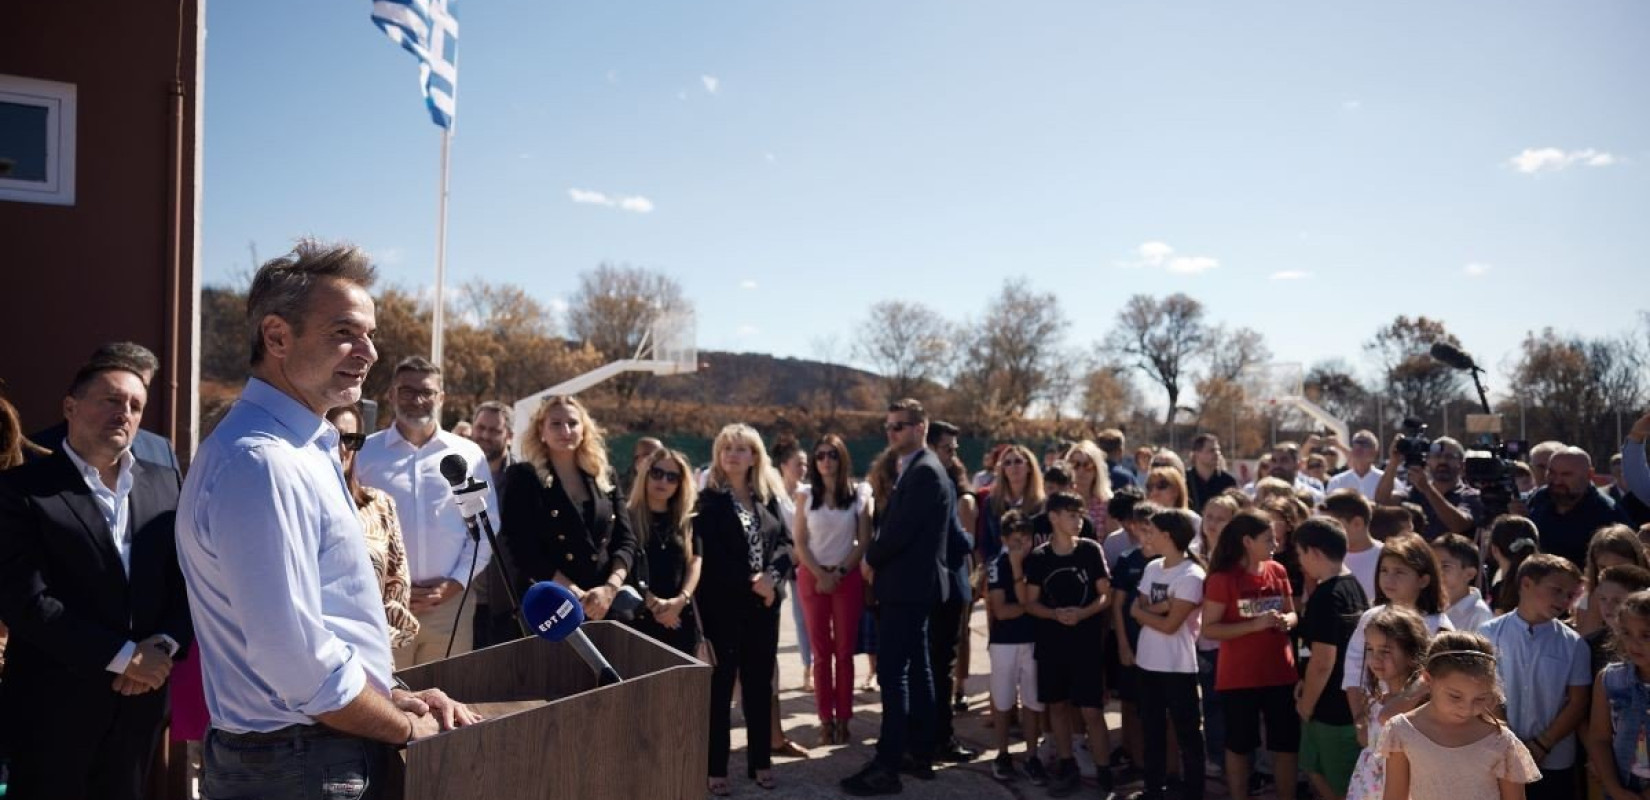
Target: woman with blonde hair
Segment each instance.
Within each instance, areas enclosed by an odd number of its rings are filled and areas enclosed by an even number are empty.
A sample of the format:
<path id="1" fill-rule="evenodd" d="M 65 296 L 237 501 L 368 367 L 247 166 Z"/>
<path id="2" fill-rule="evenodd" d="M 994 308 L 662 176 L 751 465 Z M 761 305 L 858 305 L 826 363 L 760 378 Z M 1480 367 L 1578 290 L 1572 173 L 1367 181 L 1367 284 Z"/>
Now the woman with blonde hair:
<path id="1" fill-rule="evenodd" d="M 772 790 L 770 719 L 783 584 L 793 573 L 791 534 L 777 498 L 783 490 L 758 432 L 744 424 L 725 426 L 714 440 L 712 462 L 705 489 L 700 492 L 694 526 L 703 543 L 702 572 L 698 595 L 704 630 L 717 660 L 712 673 L 708 778 L 708 790 L 714 796 L 727 796 L 732 694 L 736 681 L 741 688 L 741 707 L 747 724 L 747 775 L 760 787 Z"/>
<path id="2" fill-rule="evenodd" d="M 568 587 L 581 601 L 588 619 L 602 619 L 637 562 L 637 543 L 623 497 L 609 465 L 604 434 L 580 401 L 569 395 L 548 396 L 532 416 L 522 450 L 522 460 L 504 471 L 499 545 L 509 553 L 523 589 L 538 581 L 554 581 Z"/>
<path id="3" fill-rule="evenodd" d="M 683 453 L 659 448 L 635 461 L 636 476 L 626 505 L 632 527 L 638 534 L 639 565 L 636 574 L 644 584 L 645 609 L 631 621 L 633 627 L 687 654 L 695 654 L 698 644 L 698 620 L 691 601 L 700 579 L 702 545 L 692 523 L 696 493 L 690 488 L 691 468 Z"/>
<path id="4" fill-rule="evenodd" d="M 1107 505 L 1112 493 L 1107 462 L 1099 446 L 1092 440 L 1085 439 L 1075 444 L 1067 455 L 1066 462 L 1071 469 L 1073 478 L 1072 490 L 1085 500 L 1086 513 L 1098 534 L 1103 536 L 1113 530 L 1107 511 Z"/>
<path id="5" fill-rule="evenodd" d="M 1041 511 L 1045 496 L 1043 476 L 1035 457 L 1027 447 L 1015 443 L 1002 452 L 997 462 L 996 472 L 990 487 L 978 501 L 980 518 L 976 525 L 976 561 L 980 563 L 992 563 L 1002 551 L 1001 518 L 1008 510 L 1019 510 L 1022 515 L 1029 517 Z"/>

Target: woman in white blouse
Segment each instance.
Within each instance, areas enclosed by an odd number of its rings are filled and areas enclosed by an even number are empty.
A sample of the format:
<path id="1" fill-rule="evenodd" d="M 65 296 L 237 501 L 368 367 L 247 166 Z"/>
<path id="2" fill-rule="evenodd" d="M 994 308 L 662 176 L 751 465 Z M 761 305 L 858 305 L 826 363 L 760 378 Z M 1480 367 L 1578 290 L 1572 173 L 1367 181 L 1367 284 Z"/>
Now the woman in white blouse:
<path id="1" fill-rule="evenodd" d="M 799 601 L 803 606 L 813 652 L 814 690 L 821 726 L 820 745 L 847 743 L 853 700 L 853 653 L 865 596 L 865 583 L 859 566 L 871 537 L 872 498 L 866 486 L 851 480 L 852 465 L 848 449 L 840 437 L 827 434 L 816 443 L 808 467 L 809 492 L 798 506 L 794 525 L 795 553 L 802 568 L 798 570 Z"/>

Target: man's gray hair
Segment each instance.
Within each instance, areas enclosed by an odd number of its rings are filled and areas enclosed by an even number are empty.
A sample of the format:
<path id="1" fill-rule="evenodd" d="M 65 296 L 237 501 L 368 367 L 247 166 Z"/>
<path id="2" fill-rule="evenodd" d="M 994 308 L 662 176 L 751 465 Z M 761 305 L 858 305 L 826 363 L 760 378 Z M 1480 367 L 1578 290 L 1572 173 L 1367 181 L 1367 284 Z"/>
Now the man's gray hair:
<path id="1" fill-rule="evenodd" d="M 120 366 L 138 375 L 141 379 L 146 375 L 152 377 L 159 369 L 158 359 L 152 351 L 140 344 L 128 341 L 102 343 L 87 359 L 88 363 L 105 363 Z"/>
<path id="2" fill-rule="evenodd" d="M 315 287 L 324 279 L 335 278 L 353 283 L 364 289 L 369 288 L 376 279 L 376 271 L 365 251 L 350 243 L 323 243 L 313 239 L 305 238 L 298 241 L 291 253 L 264 263 L 255 275 L 247 300 L 247 318 L 251 348 L 250 362 L 254 367 L 261 363 L 265 354 L 262 329 L 263 319 L 272 314 L 285 320 L 301 335 L 307 305 Z"/>

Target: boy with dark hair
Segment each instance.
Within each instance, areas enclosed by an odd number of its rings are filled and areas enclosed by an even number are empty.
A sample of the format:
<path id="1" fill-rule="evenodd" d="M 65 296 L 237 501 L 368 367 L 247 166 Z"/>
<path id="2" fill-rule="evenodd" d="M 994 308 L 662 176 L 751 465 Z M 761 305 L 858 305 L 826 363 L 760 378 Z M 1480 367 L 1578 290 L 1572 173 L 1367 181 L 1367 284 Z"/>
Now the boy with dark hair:
<path id="1" fill-rule="evenodd" d="M 1458 631 L 1475 631 L 1495 615 L 1483 598 L 1476 585 L 1480 577 L 1482 564 L 1478 549 L 1471 540 L 1459 534 L 1443 534 L 1430 544 L 1439 561 L 1441 579 L 1449 605 L 1444 612 Z"/>
<path id="2" fill-rule="evenodd" d="M 1308 601 L 1298 635 L 1311 649 L 1297 705 L 1303 724 L 1299 764 L 1320 797 L 1344 798 L 1361 749 L 1347 695 L 1341 690 L 1348 646 L 1362 613 L 1370 604 L 1358 580 L 1344 562 L 1349 549 L 1347 531 L 1334 517 L 1314 516 L 1293 532 L 1303 572 L 1318 584 Z"/>
<path id="3" fill-rule="evenodd" d="M 1128 612 L 1139 595 L 1139 586 L 1150 558 L 1142 546 L 1142 529 L 1161 508 L 1141 498 L 1136 490 L 1132 489 L 1113 495 L 1107 511 L 1123 526 L 1117 534 L 1128 546 L 1112 566 L 1112 652 L 1116 660 L 1108 674 L 1116 677 L 1110 685 L 1120 704 L 1122 745 L 1131 765 L 1143 764 L 1145 756 L 1144 734 L 1137 705 L 1139 678 L 1135 657 L 1142 627 Z"/>
<path id="4" fill-rule="evenodd" d="M 1354 488 L 1335 490 L 1327 496 L 1322 504 L 1323 513 L 1339 521 L 1345 530 L 1347 538 L 1346 566 L 1357 579 L 1366 596 L 1373 599 L 1375 593 L 1375 580 L 1377 568 L 1384 545 L 1371 537 L 1370 526 L 1374 510 L 1374 505 Z"/>
<path id="5" fill-rule="evenodd" d="M 1053 530 L 1051 541 L 1037 547 L 1025 563 L 1024 602 L 1031 615 L 1039 619 L 1035 646 L 1038 698 L 1046 707 L 1059 761 L 1051 780 L 1049 795 L 1065 797 L 1079 789 L 1080 777 L 1073 749 L 1072 707 L 1079 709 L 1089 736 L 1090 752 L 1099 757 L 1110 752 L 1109 736 L 1103 714 L 1105 696 L 1100 678 L 1103 666 L 1100 644 L 1103 630 L 1100 615 L 1106 608 L 1111 596 L 1109 576 L 1100 543 L 1079 537 L 1086 502 L 1075 493 L 1061 492 L 1048 498 L 1046 505 Z M 1103 792 L 1112 790 L 1110 769 L 1097 761 L 1097 777 Z"/>
<path id="6" fill-rule="evenodd" d="M 1518 736 L 1540 767 L 1542 778 L 1526 787 L 1526 797 L 1532 800 L 1557 800 L 1574 796 L 1576 789 L 1577 728 L 1586 716 L 1592 679 L 1590 652 L 1578 633 L 1558 620 L 1569 612 L 1571 599 L 1581 584 L 1581 573 L 1570 560 L 1551 554 L 1539 553 L 1528 558 L 1518 567 L 1519 602 L 1515 609 L 1484 624 L 1479 631 L 1491 640 L 1497 651 L 1496 666 L 1505 694 L 1507 726 Z"/>
<path id="7" fill-rule="evenodd" d="M 988 566 L 988 608 L 994 623 L 989 629 L 990 691 L 993 724 L 998 754 L 992 765 L 993 778 L 1010 783 L 1019 777 L 1009 751 L 1009 726 L 1017 698 L 1021 706 L 1020 720 L 1026 743 L 1025 773 L 1034 785 L 1046 785 L 1047 775 L 1036 753 L 1043 707 L 1037 697 L 1037 669 L 1034 653 L 1037 621 L 1028 613 L 1019 589 L 1025 580 L 1025 562 L 1032 549 L 1032 528 L 1029 520 L 1013 510 L 1003 517 L 1004 552 Z"/>
<path id="8" fill-rule="evenodd" d="M 1137 519 L 1134 512 L 1137 505 L 1146 502 L 1143 493 L 1135 486 L 1114 492 L 1107 504 L 1107 516 L 1118 525 L 1117 529 L 1108 533 L 1102 541 L 1102 547 L 1109 567 L 1115 568 L 1118 559 L 1127 551 L 1140 546 L 1139 527 L 1142 521 Z"/>
<path id="9" fill-rule="evenodd" d="M 1369 530 L 1372 539 L 1383 542 L 1390 538 L 1414 531 L 1412 514 L 1402 506 L 1375 506 L 1372 511 Z"/>
<path id="10" fill-rule="evenodd" d="M 1071 476 L 1064 466 L 1065 462 L 1058 462 L 1043 473 L 1045 495 L 1050 497 L 1056 494 L 1069 491 L 1071 487 Z M 1033 515 L 1029 519 L 1033 527 L 1033 547 L 1039 546 L 1050 540 L 1053 530 L 1046 504 L 1045 509 Z M 1099 536 L 1093 523 L 1085 513 L 1081 521 L 1080 538 L 1100 541 Z"/>

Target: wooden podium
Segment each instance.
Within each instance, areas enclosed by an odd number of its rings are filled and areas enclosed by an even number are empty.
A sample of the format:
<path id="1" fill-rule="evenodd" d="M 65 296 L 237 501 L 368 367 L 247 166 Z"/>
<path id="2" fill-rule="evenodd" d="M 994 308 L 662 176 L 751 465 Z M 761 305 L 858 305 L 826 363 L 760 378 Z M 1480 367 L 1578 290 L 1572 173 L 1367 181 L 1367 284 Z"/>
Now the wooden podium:
<path id="1" fill-rule="evenodd" d="M 456 700 L 478 707 L 489 718 L 480 723 L 415 742 L 404 750 L 403 797 L 407 800 L 529 799 L 670 798 L 700 800 L 706 793 L 710 667 L 618 622 L 595 621 L 581 628 L 625 680 L 620 683 L 598 688 L 596 677 L 568 644 L 532 637 L 404 670 L 397 674 L 414 690 L 437 687 Z"/>

